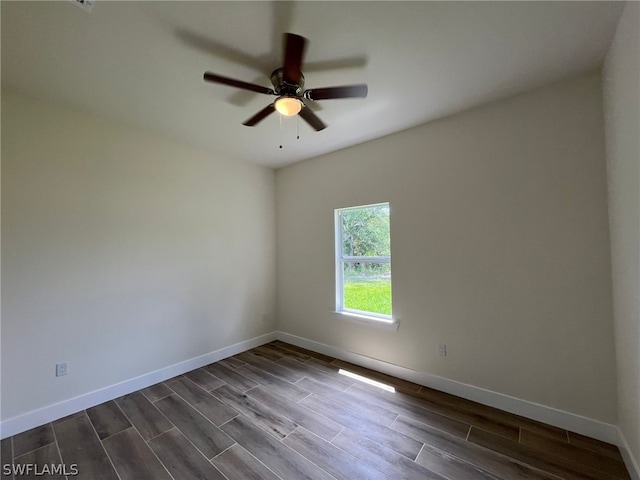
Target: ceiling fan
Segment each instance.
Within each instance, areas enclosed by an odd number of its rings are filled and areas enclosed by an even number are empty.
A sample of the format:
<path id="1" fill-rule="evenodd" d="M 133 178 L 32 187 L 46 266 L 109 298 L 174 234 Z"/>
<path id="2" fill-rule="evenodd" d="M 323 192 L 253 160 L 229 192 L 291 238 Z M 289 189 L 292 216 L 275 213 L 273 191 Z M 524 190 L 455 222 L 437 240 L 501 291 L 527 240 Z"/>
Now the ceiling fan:
<path id="1" fill-rule="evenodd" d="M 307 41 L 304 37 L 290 33 L 285 33 L 284 66 L 273 71 L 271 75 L 271 82 L 274 88 L 269 88 L 222 76 L 209 72 L 204 72 L 204 80 L 264 94 L 278 96 L 276 100 L 247 120 L 242 124 L 248 126 L 254 126 L 275 111 L 287 116 L 299 115 L 313 128 L 317 131 L 323 130 L 327 126 L 320 119 L 307 105 L 306 100 L 312 101 L 342 98 L 366 98 L 369 89 L 366 84 L 332 87 L 304 90 L 304 77 L 302 71 L 302 66 L 305 47 Z"/>

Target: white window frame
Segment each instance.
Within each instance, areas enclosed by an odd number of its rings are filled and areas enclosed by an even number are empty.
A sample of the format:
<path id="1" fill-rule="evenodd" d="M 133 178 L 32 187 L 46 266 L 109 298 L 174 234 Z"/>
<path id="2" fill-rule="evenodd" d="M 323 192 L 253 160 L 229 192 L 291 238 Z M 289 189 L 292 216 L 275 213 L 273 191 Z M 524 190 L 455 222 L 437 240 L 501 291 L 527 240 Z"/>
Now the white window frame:
<path id="1" fill-rule="evenodd" d="M 352 262 L 369 263 L 387 263 L 391 264 L 391 256 L 375 256 L 371 257 L 359 256 L 347 256 L 343 255 L 343 231 L 342 212 L 351 210 L 371 208 L 379 206 L 388 206 L 390 211 L 390 206 L 389 202 L 383 202 L 374 204 L 335 209 L 335 264 L 336 286 L 335 294 L 336 296 L 336 309 L 335 313 L 347 316 L 346 320 L 358 323 L 362 323 L 373 324 L 377 326 L 388 327 L 393 330 L 397 330 L 397 321 L 394 320 L 393 313 L 390 315 L 345 308 L 344 303 L 344 263 Z"/>

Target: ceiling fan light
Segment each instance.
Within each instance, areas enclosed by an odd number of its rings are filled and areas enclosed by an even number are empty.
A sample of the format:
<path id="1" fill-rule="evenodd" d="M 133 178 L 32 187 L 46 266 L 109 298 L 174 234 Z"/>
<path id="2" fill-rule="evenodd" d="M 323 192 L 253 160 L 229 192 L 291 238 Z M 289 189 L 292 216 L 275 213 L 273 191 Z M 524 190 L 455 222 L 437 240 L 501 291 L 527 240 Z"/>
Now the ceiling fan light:
<path id="1" fill-rule="evenodd" d="M 277 111 L 281 114 L 285 116 L 293 116 L 298 114 L 302 108 L 302 104 L 300 100 L 294 97 L 289 97 L 285 96 L 278 98 L 275 102 L 275 107 Z"/>

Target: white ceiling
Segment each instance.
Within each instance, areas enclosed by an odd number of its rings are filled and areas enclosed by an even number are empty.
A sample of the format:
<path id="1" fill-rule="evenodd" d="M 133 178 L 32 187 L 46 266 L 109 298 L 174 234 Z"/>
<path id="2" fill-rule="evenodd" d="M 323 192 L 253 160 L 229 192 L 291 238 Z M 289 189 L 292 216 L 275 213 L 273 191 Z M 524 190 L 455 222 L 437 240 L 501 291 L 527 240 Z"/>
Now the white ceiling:
<path id="1" fill-rule="evenodd" d="M 462 110 L 600 66 L 612 38 L 623 5 L 617 2 L 330 2 L 326 1 L 282 2 L 111 2 L 96 0 L 90 13 L 67 1 L 49 2 L 1 2 L 2 85 L 119 122 L 156 132 L 224 155 L 275 168 L 399 131 Z M 318 133 L 296 117 L 281 120 L 275 113 L 255 127 L 245 127 L 241 123 L 272 101 L 271 97 L 204 82 L 202 76 L 206 70 L 269 87 L 269 73 L 282 65 L 282 33 L 289 31 L 309 38 L 304 71 L 308 88 L 364 83 L 369 85 L 368 99 L 325 100 L 316 114 L 330 127 Z"/>

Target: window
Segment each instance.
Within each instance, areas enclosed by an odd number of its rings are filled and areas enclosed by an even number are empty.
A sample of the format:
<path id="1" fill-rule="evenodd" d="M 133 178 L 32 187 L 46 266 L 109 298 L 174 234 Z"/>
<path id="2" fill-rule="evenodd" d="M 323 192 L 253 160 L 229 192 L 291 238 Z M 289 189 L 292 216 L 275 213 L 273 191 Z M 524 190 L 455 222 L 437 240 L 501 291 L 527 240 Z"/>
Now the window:
<path id="1" fill-rule="evenodd" d="M 336 312 L 359 316 L 388 323 L 392 322 L 390 224 L 390 208 L 388 203 L 339 209 L 335 210 L 336 234 Z"/>

